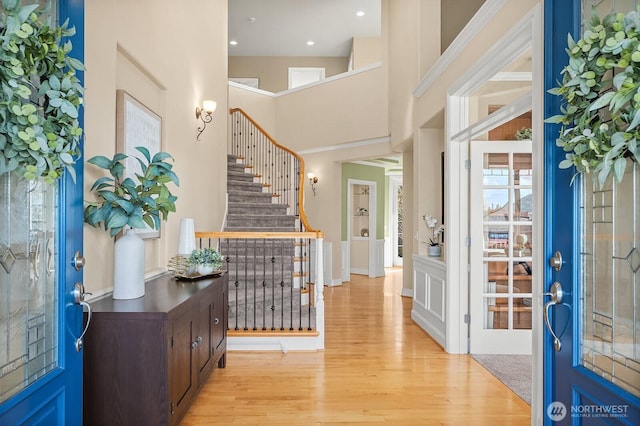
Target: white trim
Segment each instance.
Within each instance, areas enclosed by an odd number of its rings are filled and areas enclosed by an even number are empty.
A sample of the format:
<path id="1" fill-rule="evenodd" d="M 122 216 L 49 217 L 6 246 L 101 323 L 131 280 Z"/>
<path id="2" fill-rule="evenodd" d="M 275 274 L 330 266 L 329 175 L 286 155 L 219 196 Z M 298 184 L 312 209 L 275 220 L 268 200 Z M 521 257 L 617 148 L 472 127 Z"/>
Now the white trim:
<path id="1" fill-rule="evenodd" d="M 345 78 L 382 67 L 382 63 L 374 63 L 357 69 L 355 70 L 342 73 L 328 77 L 320 81 L 299 87 L 278 92 L 275 93 L 261 89 L 258 89 L 228 80 L 228 86 L 267 96 L 276 98 L 300 91 Z"/>
<path id="2" fill-rule="evenodd" d="M 449 88 L 449 93 L 459 95 L 463 93 L 470 93 L 481 87 L 486 81 L 490 81 L 496 74 L 517 57 L 526 51 L 531 45 L 532 20 L 535 14 L 533 9 L 519 21 L 502 37 L 464 74 Z"/>
<path id="3" fill-rule="evenodd" d="M 521 81 L 528 82 L 532 81 L 532 72 L 498 72 L 488 81 L 495 82 L 516 82 Z"/>
<path id="4" fill-rule="evenodd" d="M 376 138 L 363 140 L 341 144 L 331 145 L 323 147 L 307 149 L 308 150 L 300 150 L 297 152 L 301 155 L 313 154 L 317 153 L 334 151 L 343 150 L 386 143 L 390 144 L 391 140 L 391 136 L 385 136 Z"/>
<path id="5" fill-rule="evenodd" d="M 422 79 L 418 85 L 413 91 L 413 95 L 418 98 L 422 96 L 428 89 L 431 85 L 435 83 L 438 79 L 448 68 L 455 59 L 460 55 L 467 46 L 485 27 L 493 18 L 497 13 L 507 2 L 507 0 L 486 0 L 485 2 L 445 51 Z"/>
<path id="6" fill-rule="evenodd" d="M 275 97 L 284 96 L 293 93 L 311 88 L 328 83 L 334 81 L 349 77 L 365 72 L 382 67 L 382 63 L 375 63 L 357 69 L 355 70 L 342 73 L 332 76 L 326 78 L 320 81 L 301 86 L 295 88 L 282 91 L 275 93 Z"/>
<path id="7" fill-rule="evenodd" d="M 325 283 L 325 286 L 330 287 L 341 286 L 343 283 L 344 282 L 340 279 L 332 279 L 329 283 Z"/>
<path id="8" fill-rule="evenodd" d="M 342 282 L 350 282 L 350 241 L 348 240 L 346 241 L 341 241 L 341 278 Z"/>
<path id="9" fill-rule="evenodd" d="M 468 127 L 450 137 L 452 142 L 458 142 L 473 139 L 479 135 L 486 133 L 490 130 L 499 126 L 507 122 L 514 117 L 524 114 L 532 109 L 532 94 L 530 92 L 525 95 L 511 102 L 483 119 L 472 124 Z"/>
<path id="10" fill-rule="evenodd" d="M 543 82 L 544 68 L 544 50 L 543 31 L 544 17 L 541 6 L 539 5 L 534 8 L 532 54 L 532 74 L 538 77 L 532 80 L 532 122 L 533 144 L 532 149 L 534 173 L 534 187 L 540 189 L 533 194 L 533 209 L 537 212 L 544 212 L 543 194 L 544 182 L 544 166 L 545 162 L 543 130 L 543 108 L 544 86 Z M 543 273 L 539 271 L 533 276 L 532 289 L 532 321 L 534 325 L 532 331 L 532 389 L 531 418 L 532 424 L 542 424 L 544 420 L 544 405 L 543 391 L 544 383 L 543 352 L 543 328 L 534 324 L 543 324 L 543 298 L 542 294 L 544 290 Z M 545 263 L 543 242 L 545 225 L 543 215 L 539 214 L 539 220 L 534 222 L 532 238 L 533 250 L 533 265 L 539 265 L 540 270 Z"/>
<path id="11" fill-rule="evenodd" d="M 311 84 L 319 82 L 325 79 L 325 67 L 288 67 L 288 89 L 291 90 L 295 88 L 301 87 L 305 87 Z M 309 75 L 313 81 L 301 84 L 294 84 L 294 74 L 299 73 L 305 75 Z"/>
<path id="12" fill-rule="evenodd" d="M 271 97 L 275 97 L 275 93 L 264 90 L 255 88 L 239 83 L 229 80 L 228 82 L 228 86 L 233 87 L 247 91 Z"/>
<path id="13" fill-rule="evenodd" d="M 317 337 L 312 336 L 280 337 L 256 336 L 248 337 L 237 336 L 227 337 L 227 351 L 281 351 L 285 353 L 290 350 L 293 351 L 317 351 L 323 349 L 323 347 L 318 347 Z"/>
<path id="14" fill-rule="evenodd" d="M 401 291 L 401 297 L 408 297 L 413 298 L 415 293 L 413 288 L 410 289 L 406 288 L 403 287 Z"/>

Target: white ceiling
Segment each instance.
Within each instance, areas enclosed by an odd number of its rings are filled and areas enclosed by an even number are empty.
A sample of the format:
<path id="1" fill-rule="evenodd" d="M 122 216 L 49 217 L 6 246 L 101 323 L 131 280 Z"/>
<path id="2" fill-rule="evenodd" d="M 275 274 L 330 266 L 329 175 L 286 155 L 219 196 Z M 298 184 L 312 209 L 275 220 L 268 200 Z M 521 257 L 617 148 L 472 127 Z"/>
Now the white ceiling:
<path id="1" fill-rule="evenodd" d="M 320 56 L 343 57 L 349 56 L 352 36 L 365 37 L 380 36 L 381 10 L 380 0 L 229 0 L 229 41 L 236 40 L 238 45 L 229 45 L 229 56 Z M 364 11 L 365 15 L 361 17 L 356 16 L 356 11 Z M 310 40 L 316 42 L 312 47 L 305 44 Z"/>

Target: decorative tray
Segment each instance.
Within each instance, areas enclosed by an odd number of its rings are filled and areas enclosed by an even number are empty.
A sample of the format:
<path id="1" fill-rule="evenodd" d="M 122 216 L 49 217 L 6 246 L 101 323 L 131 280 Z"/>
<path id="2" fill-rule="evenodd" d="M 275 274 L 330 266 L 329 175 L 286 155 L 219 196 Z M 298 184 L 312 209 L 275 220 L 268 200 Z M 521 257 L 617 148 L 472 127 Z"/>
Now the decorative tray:
<path id="1" fill-rule="evenodd" d="M 211 277 L 216 277 L 221 275 L 224 271 L 222 270 L 218 270 L 207 274 L 201 274 L 197 272 L 190 273 L 186 274 L 173 273 L 175 279 L 180 280 L 196 280 Z"/>
<path id="2" fill-rule="evenodd" d="M 210 273 L 206 274 L 201 274 L 197 272 L 191 270 L 191 264 L 190 266 L 186 257 L 180 255 L 176 255 L 169 260 L 167 267 L 168 271 L 178 280 L 194 280 L 218 276 L 222 274 L 225 270 L 215 270 Z"/>

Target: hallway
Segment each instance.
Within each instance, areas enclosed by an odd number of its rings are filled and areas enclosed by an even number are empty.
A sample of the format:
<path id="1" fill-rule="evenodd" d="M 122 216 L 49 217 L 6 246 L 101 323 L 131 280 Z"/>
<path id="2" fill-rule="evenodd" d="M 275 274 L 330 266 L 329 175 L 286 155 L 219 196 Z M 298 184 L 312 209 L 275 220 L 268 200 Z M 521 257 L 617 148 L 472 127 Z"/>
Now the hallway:
<path id="1" fill-rule="evenodd" d="M 410 320 L 411 298 L 401 298 L 402 269 L 386 270 L 386 277 L 373 279 L 359 275 L 351 275 L 352 280 L 338 287 L 325 288 L 326 324 L 325 351 L 316 353 L 246 352 L 230 352 L 227 357 L 227 368 L 215 370 L 184 418 L 182 425 L 241 424 L 290 425 L 383 424 L 410 425 L 530 425 L 530 407 L 476 362 L 466 355 L 449 355 Z"/>

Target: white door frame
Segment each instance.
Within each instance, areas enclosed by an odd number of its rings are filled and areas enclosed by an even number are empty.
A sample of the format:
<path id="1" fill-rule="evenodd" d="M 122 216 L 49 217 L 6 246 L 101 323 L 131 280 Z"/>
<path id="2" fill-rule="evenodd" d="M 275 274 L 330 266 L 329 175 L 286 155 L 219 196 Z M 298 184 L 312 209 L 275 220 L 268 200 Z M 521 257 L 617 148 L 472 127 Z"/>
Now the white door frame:
<path id="1" fill-rule="evenodd" d="M 474 65 L 448 89 L 445 115 L 446 165 L 448 178 L 445 182 L 446 204 L 447 242 L 446 246 L 447 272 L 446 341 L 446 351 L 450 353 L 466 353 L 468 342 L 468 325 L 463 321 L 468 308 L 469 256 L 467 245 L 469 215 L 469 200 L 468 174 L 465 168 L 469 153 L 469 142 L 473 137 L 509 120 L 513 116 L 532 110 L 534 186 L 542 189 L 544 158 L 542 139 L 543 125 L 543 60 L 542 53 L 543 17 L 541 4 L 537 4 Z M 521 102 L 509 106 L 510 116 L 504 117 L 494 114 L 479 122 L 470 123 L 468 98 L 473 91 L 491 78 L 525 50 L 532 49 L 532 94 L 525 110 Z M 534 273 L 533 289 L 532 336 L 532 413 L 543 413 L 542 322 L 541 302 L 542 298 L 542 284 L 540 280 L 543 275 L 541 268 Z M 543 225 L 539 219 L 533 229 L 533 264 L 542 267 Z M 534 197 L 534 210 L 543 211 L 542 194 Z"/>
<path id="2" fill-rule="evenodd" d="M 389 219 L 388 226 L 390 227 L 391 245 L 391 264 L 394 266 L 403 266 L 403 259 L 398 256 L 398 204 L 397 195 L 398 189 L 403 183 L 401 175 L 391 175 L 389 178 L 389 193 L 388 195 L 390 200 L 389 205 Z M 405 254 L 403 250 L 403 257 Z"/>
<path id="3" fill-rule="evenodd" d="M 352 185 L 356 184 L 369 186 L 369 218 L 368 222 L 369 226 L 368 247 L 369 251 L 368 258 L 368 273 L 369 277 L 376 277 L 376 248 L 375 244 L 376 240 L 376 222 L 377 214 L 376 210 L 377 202 L 377 182 L 373 181 L 354 179 L 347 179 L 347 236 L 349 243 L 349 250 L 351 253 L 352 245 L 351 219 L 352 209 Z"/>

